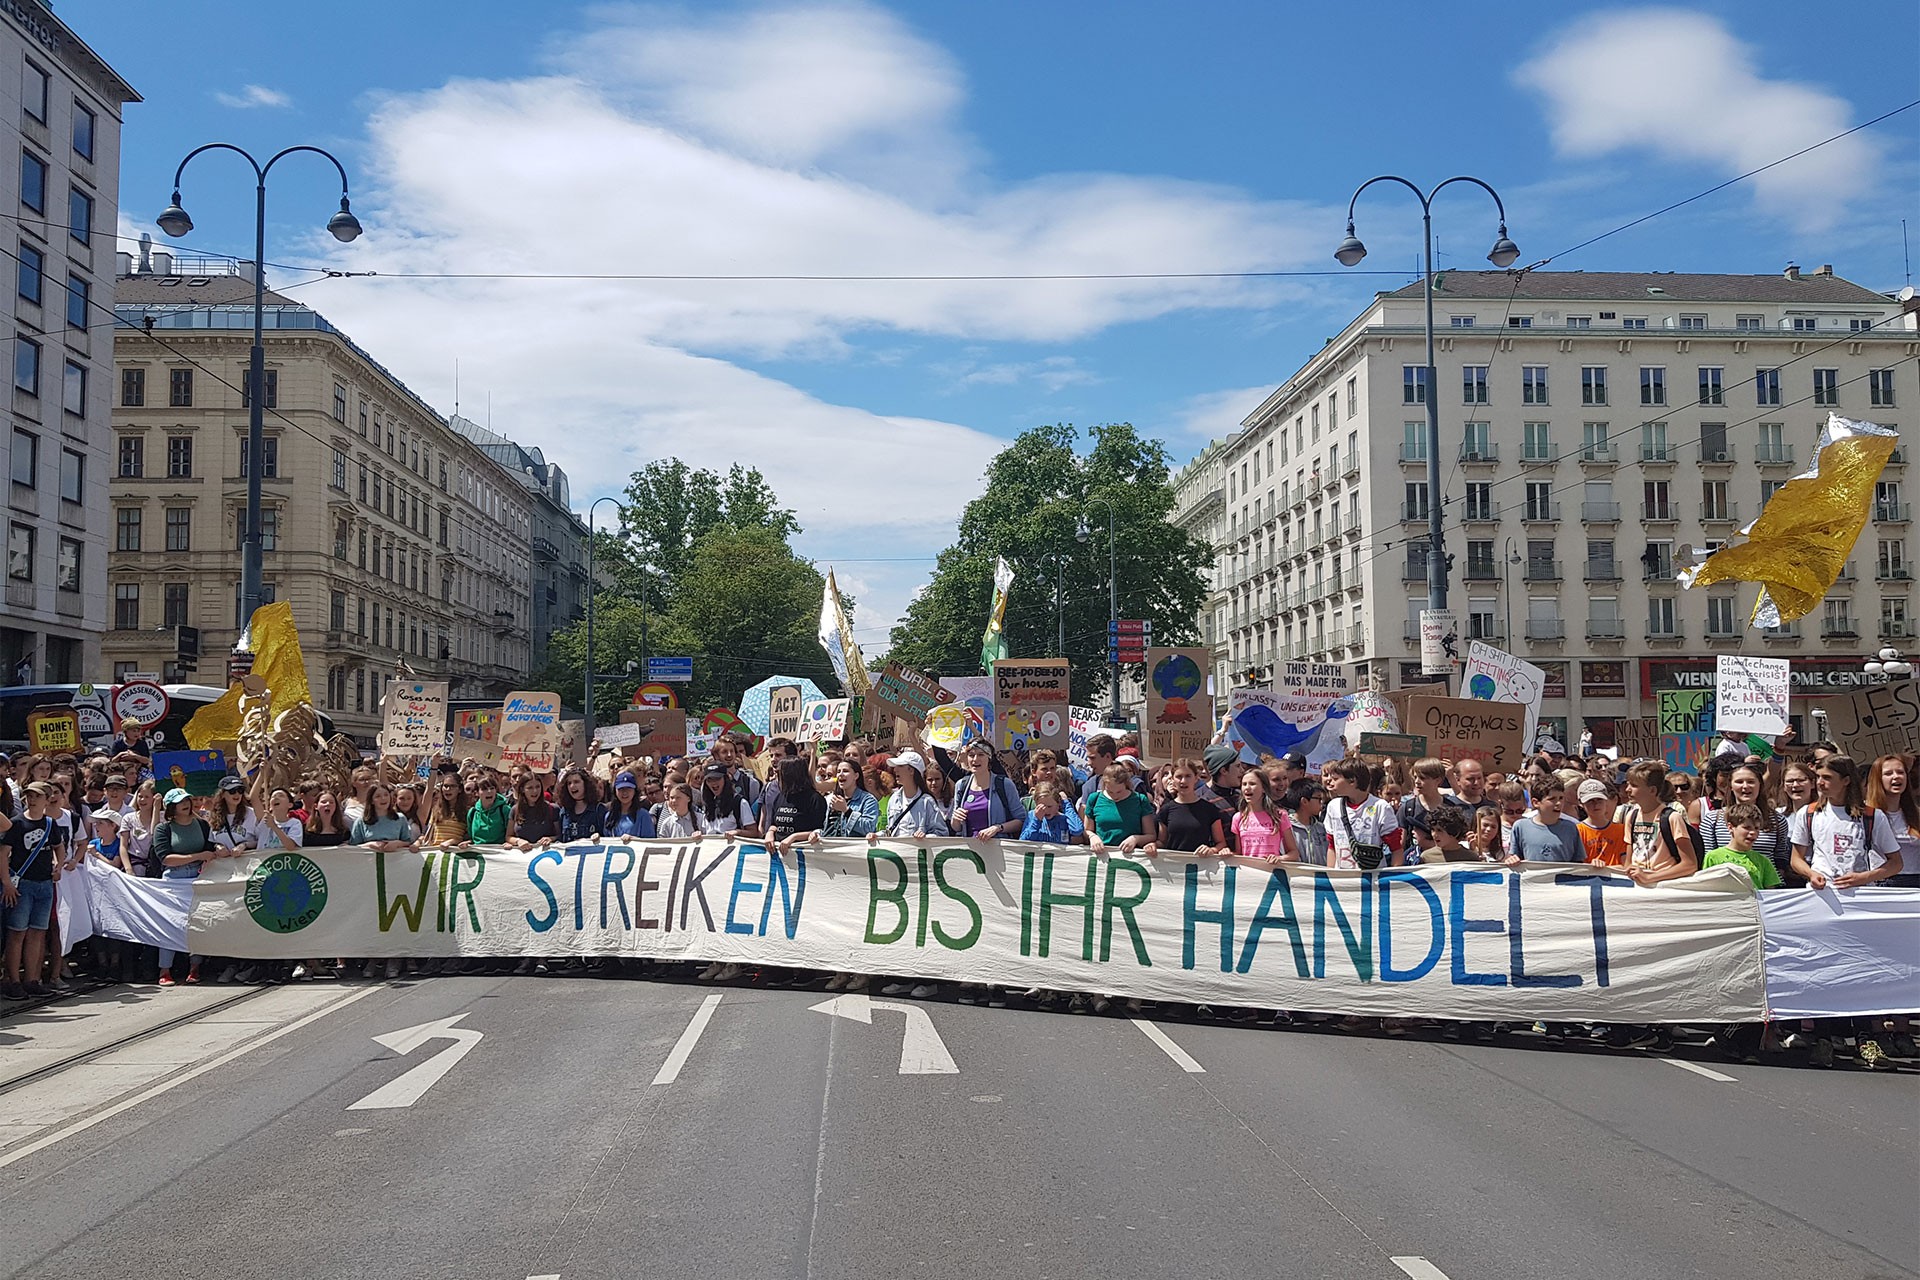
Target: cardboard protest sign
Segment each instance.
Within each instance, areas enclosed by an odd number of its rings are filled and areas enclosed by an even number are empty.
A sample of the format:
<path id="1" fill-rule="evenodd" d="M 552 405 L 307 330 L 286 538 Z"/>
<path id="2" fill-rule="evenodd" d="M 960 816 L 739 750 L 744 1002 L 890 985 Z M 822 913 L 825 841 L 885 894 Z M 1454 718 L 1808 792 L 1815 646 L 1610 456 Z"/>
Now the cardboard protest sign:
<path id="1" fill-rule="evenodd" d="M 1339 664 L 1284 662 L 1278 665 L 1273 690 L 1239 687 L 1229 693 L 1227 743 L 1238 749 L 1244 762 L 1256 763 L 1263 754 L 1278 757 L 1297 752 L 1305 756 L 1311 768 L 1344 756 L 1345 712 L 1335 714 L 1335 705 L 1350 694 L 1350 670 Z"/>
<path id="2" fill-rule="evenodd" d="M 621 727 L 630 727 L 635 741 L 621 745 L 622 756 L 676 757 L 688 754 L 687 716 L 678 708 L 633 708 L 620 712 Z"/>
<path id="3" fill-rule="evenodd" d="M 1909 679 L 1875 685 L 1844 698 L 1824 699 L 1829 734 L 1841 751 L 1864 766 L 1879 755 L 1912 751 L 1920 741 L 1920 681 Z"/>
<path id="4" fill-rule="evenodd" d="M 556 769 L 568 767 L 585 768 L 588 762 L 588 748 L 590 744 L 583 719 L 560 720 L 560 736 L 556 754 Z"/>
<path id="5" fill-rule="evenodd" d="M 1715 730 L 1720 733 L 1735 732 L 1772 736 L 1784 733 L 1788 726 L 1787 714 L 1790 695 L 1791 664 L 1789 660 L 1720 653 L 1717 657 L 1715 680 Z"/>
<path id="6" fill-rule="evenodd" d="M 229 773 L 225 756 L 219 750 L 181 750 L 157 752 L 152 757 L 154 778 L 163 792 L 176 787 L 184 789 L 192 796 L 212 796 L 217 792 L 219 781 Z"/>
<path id="7" fill-rule="evenodd" d="M 803 708 L 798 729 L 797 742 L 839 742 L 845 740 L 851 707 L 851 699 L 828 699 L 824 700 L 808 700 Z"/>
<path id="8" fill-rule="evenodd" d="M 943 677 L 939 682 L 942 688 L 952 695 L 953 701 L 928 709 L 924 722 L 925 731 L 929 744 L 952 751 L 977 738 L 993 739 L 994 727 L 993 681 L 991 677 Z"/>
<path id="9" fill-rule="evenodd" d="M 515 691 L 509 693 L 502 705 L 498 744 L 506 764 L 522 764 L 537 772 L 550 772 L 554 770 L 561 737 L 560 724 L 561 701 L 556 693 L 544 691 Z"/>
<path id="10" fill-rule="evenodd" d="M 71 707 L 50 707 L 30 712 L 26 716 L 29 746 L 36 754 L 79 753 L 83 748 L 79 719 Z"/>
<path id="11" fill-rule="evenodd" d="M 1661 690 L 1658 696 L 1658 719 L 1662 759 L 1670 770 L 1693 772 L 1698 769 L 1700 758 L 1711 751 L 1715 720 L 1715 698 L 1713 690 L 1687 689 L 1683 690 Z"/>
<path id="12" fill-rule="evenodd" d="M 1659 720 L 1657 716 L 1616 719 L 1614 723 L 1615 747 L 1620 761 L 1657 758 L 1660 754 Z"/>
<path id="13" fill-rule="evenodd" d="M 627 721 L 610 725 L 600 726 L 597 731 L 597 737 L 601 747 L 613 750 L 629 747 L 637 747 L 641 739 L 641 730 L 639 725 Z"/>
<path id="14" fill-rule="evenodd" d="M 1045 747 L 1064 753 L 1069 741 L 1070 669 L 1065 658 L 1002 659 L 995 662 L 993 673 L 993 704 L 996 726 L 996 745 L 1021 752 Z"/>
<path id="15" fill-rule="evenodd" d="M 1537 743 L 1538 720 L 1547 679 L 1545 670 L 1481 641 L 1470 642 L 1468 658 L 1463 674 L 1462 691 L 1469 698 L 1518 704 L 1528 709 L 1524 730 L 1524 745 L 1530 749 Z"/>
<path id="16" fill-rule="evenodd" d="M 1361 755 L 1416 759 L 1426 756 L 1428 752 L 1428 740 L 1424 735 L 1377 732 L 1364 732 L 1359 737 L 1358 751 Z"/>
<path id="17" fill-rule="evenodd" d="M 928 711 L 937 706 L 953 702 L 956 696 L 933 679 L 894 662 L 888 662 L 865 705 L 868 715 L 888 715 L 909 721 L 916 725 L 924 722 Z"/>
<path id="18" fill-rule="evenodd" d="M 498 740 L 502 712 L 497 708 L 458 711 L 452 714 L 450 728 L 453 756 L 458 762 L 471 759 L 490 766 L 497 766 L 504 761 Z"/>
<path id="19" fill-rule="evenodd" d="M 1208 648 L 1175 648 L 1149 647 L 1146 652 L 1146 699 L 1142 722 L 1142 760 L 1148 763 L 1165 763 L 1180 759 L 1201 757 L 1213 735 L 1213 699 L 1209 690 L 1212 653 Z"/>
<path id="20" fill-rule="evenodd" d="M 1442 697 L 1418 699 L 1409 704 L 1410 723 L 1403 724 L 1403 731 L 1425 735 L 1431 755 L 1450 761 L 1470 758 L 1480 760 L 1487 769 L 1512 773 L 1525 761 L 1525 709 L 1517 704 L 1471 699 Z"/>
<path id="21" fill-rule="evenodd" d="M 445 751 L 448 744 L 448 682 L 395 681 L 388 689 L 385 698 L 384 721 L 378 744 L 383 754 L 400 756 L 427 755 Z"/>
<path id="22" fill-rule="evenodd" d="M 769 689 L 769 726 L 768 737 L 794 739 L 799 732 L 804 703 L 804 691 L 799 685 L 782 685 Z"/>

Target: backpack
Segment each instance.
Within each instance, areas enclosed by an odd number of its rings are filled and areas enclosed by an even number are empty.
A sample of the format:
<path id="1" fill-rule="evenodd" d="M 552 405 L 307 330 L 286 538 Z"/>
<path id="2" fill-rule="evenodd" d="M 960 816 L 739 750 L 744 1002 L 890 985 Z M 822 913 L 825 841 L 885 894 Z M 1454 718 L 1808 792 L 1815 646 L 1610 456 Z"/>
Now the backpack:
<path id="1" fill-rule="evenodd" d="M 999 799 L 1005 811 L 1001 823 L 1007 823 L 1019 818 L 1024 822 L 1025 808 L 1011 779 L 1005 775 L 996 773 L 992 775 L 990 795 Z M 960 779 L 955 788 L 954 807 L 959 808 L 972 793 L 972 775 L 968 774 Z M 989 807 L 989 821 L 991 825 L 991 807 Z"/>

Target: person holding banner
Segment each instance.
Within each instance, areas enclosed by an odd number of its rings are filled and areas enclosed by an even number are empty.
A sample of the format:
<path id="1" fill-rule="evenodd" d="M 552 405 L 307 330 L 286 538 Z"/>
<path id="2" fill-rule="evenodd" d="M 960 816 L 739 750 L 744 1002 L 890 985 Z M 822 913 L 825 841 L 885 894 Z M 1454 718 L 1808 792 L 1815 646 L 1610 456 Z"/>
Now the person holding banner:
<path id="1" fill-rule="evenodd" d="M 1356 758 L 1331 762 L 1322 773 L 1334 798 L 1328 803 L 1326 823 L 1332 842 L 1335 868 L 1374 870 L 1386 865 L 1402 865 L 1401 848 L 1404 836 L 1392 806 L 1372 793 L 1373 769 L 1369 764 Z"/>
<path id="2" fill-rule="evenodd" d="M 570 768 L 562 774 L 557 788 L 556 803 L 558 818 L 556 839 L 563 844 L 590 842 L 597 843 L 607 831 L 607 808 L 598 801 L 598 784 L 587 772 L 578 768 Z"/>
<path id="3" fill-rule="evenodd" d="M 1883 881 L 1902 872 L 1901 850 L 1886 812 L 1867 806 L 1857 763 L 1843 754 L 1828 757 L 1815 772 L 1820 798 L 1794 816 L 1791 831 L 1793 847 L 1792 866 L 1815 890 L 1852 888 Z"/>
<path id="4" fill-rule="evenodd" d="M 701 789 L 695 806 L 702 834 L 735 834 L 749 838 L 759 835 L 751 801 L 735 790 L 733 776 L 723 767 L 709 766 L 702 775 Z M 741 777 L 750 779 L 752 775 L 740 770 Z"/>
<path id="5" fill-rule="evenodd" d="M 429 794 L 424 824 L 425 842 L 429 847 L 452 847 L 467 839 L 468 833 L 467 815 L 470 805 L 458 774 L 442 772 L 436 775 Z"/>
<path id="6" fill-rule="evenodd" d="M 949 827 L 953 834 L 985 839 L 1018 837 L 1027 814 L 1012 779 L 993 770 L 993 752 L 984 739 L 977 739 L 963 746 L 962 756 L 967 772 L 956 781 L 952 806 L 949 811 Z"/>
<path id="7" fill-rule="evenodd" d="M 1152 802 L 1134 789 L 1134 773 L 1129 765 L 1113 762 L 1098 776 L 1099 789 L 1085 799 L 1084 821 L 1090 846 L 1096 854 L 1112 846 L 1124 854 L 1154 843 L 1157 834 Z"/>
<path id="8" fill-rule="evenodd" d="M 154 829 L 149 855 L 151 864 L 162 868 L 161 877 L 169 879 L 193 879 L 198 877 L 202 864 L 222 855 L 214 846 L 210 824 L 195 814 L 192 798 L 183 788 L 172 788 L 163 795 L 160 819 Z M 173 986 L 177 980 L 196 985 L 200 980 L 199 969 L 203 957 L 187 956 L 186 972 L 175 975 L 174 967 L 181 954 L 162 948 L 158 956 L 159 986 Z"/>
<path id="9" fill-rule="evenodd" d="M 1873 761 L 1866 783 L 1866 799 L 1871 807 L 1886 815 L 1899 845 L 1903 870 L 1901 874 L 1890 878 L 1890 883 L 1912 886 L 1920 884 L 1920 796 L 1910 784 L 1911 764 L 1908 758 L 1898 754 L 1885 754 Z"/>
<path id="10" fill-rule="evenodd" d="M 1275 802 L 1269 778 L 1259 770 L 1251 769 L 1243 772 L 1239 787 L 1239 811 L 1230 819 L 1235 850 L 1240 856 L 1275 861 L 1299 861 L 1301 856 L 1298 838 L 1285 809 Z"/>
<path id="11" fill-rule="evenodd" d="M 1525 863 L 1578 863 L 1586 861 L 1586 850 L 1578 823 L 1563 814 L 1562 807 L 1566 784 L 1555 775 L 1549 774 L 1537 780 L 1532 811 L 1515 822 L 1505 863 L 1510 866 Z"/>
<path id="12" fill-rule="evenodd" d="M 1170 779 L 1172 794 L 1160 807 L 1155 817 L 1156 835 L 1141 850 L 1148 856 L 1156 855 L 1163 845 L 1170 850 L 1208 856 L 1231 852 L 1219 808 L 1213 801 L 1202 798 L 1198 791 L 1205 765 L 1199 760 L 1182 759 L 1174 762 Z"/>
<path id="13" fill-rule="evenodd" d="M 630 771 L 622 771 L 613 779 L 612 798 L 606 803 L 602 827 L 605 835 L 629 843 L 635 838 L 646 839 L 656 838 L 659 833 L 655 816 L 642 797 L 635 775 Z"/>
<path id="14" fill-rule="evenodd" d="M 843 758 L 834 768 L 832 789 L 824 796 L 828 812 L 826 834 L 835 837 L 854 837 L 870 835 L 879 828 L 879 808 L 877 799 L 861 785 L 862 774 L 859 764 L 850 758 Z"/>
<path id="15" fill-rule="evenodd" d="M 1627 873 L 1638 884 L 1648 886 L 1697 873 L 1700 846 L 1677 799 L 1663 763 L 1645 760 L 1628 769 L 1625 788 L 1628 803 L 1622 816 L 1629 833 L 1631 851 Z"/>
<path id="16" fill-rule="evenodd" d="M 925 789 L 925 760 L 917 751 L 908 750 L 887 760 L 897 786 L 889 800 L 885 818 L 884 834 L 890 838 L 949 834 L 946 821 L 933 798 Z M 877 842 L 879 832 L 869 836 L 870 842 Z"/>
<path id="17" fill-rule="evenodd" d="M 1776 880 L 1784 883 L 1791 870 L 1792 845 L 1787 819 L 1775 810 L 1768 793 L 1764 767 L 1742 762 L 1733 766 L 1727 773 L 1727 788 L 1734 804 L 1744 803 L 1757 805 L 1769 818 L 1754 835 L 1753 848 L 1772 863 Z M 1700 826 L 1701 849 L 1712 851 L 1731 845 L 1729 804 L 1706 813 Z"/>

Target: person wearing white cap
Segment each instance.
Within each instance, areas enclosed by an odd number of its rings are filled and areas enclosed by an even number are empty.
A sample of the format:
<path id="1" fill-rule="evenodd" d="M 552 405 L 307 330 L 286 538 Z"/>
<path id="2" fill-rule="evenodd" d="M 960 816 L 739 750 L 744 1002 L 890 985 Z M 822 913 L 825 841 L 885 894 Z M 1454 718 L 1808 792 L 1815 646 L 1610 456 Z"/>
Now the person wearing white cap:
<path id="1" fill-rule="evenodd" d="M 948 835 L 948 828 L 937 804 L 925 789 L 925 759 L 916 751 L 908 750 L 887 760 L 900 789 L 890 799 L 884 832 L 876 832 L 869 836 L 870 844 L 883 834 L 888 837 Z"/>
<path id="2" fill-rule="evenodd" d="M 122 837 L 123 815 L 110 808 L 103 807 L 90 814 L 94 834 L 87 847 L 89 852 L 128 875 L 133 873 L 128 851 Z"/>

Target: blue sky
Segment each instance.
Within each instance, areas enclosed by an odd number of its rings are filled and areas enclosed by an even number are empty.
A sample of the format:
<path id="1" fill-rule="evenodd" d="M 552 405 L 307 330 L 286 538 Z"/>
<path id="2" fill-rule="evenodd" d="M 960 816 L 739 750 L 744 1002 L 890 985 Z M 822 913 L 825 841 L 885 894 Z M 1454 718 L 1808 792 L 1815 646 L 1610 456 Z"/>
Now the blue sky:
<path id="1" fill-rule="evenodd" d="M 124 231 L 151 228 L 181 155 L 203 141 L 328 146 L 347 164 L 367 237 L 343 248 L 319 232 L 332 207 L 331 169 L 310 158 L 276 170 L 270 189 L 269 260 L 381 271 L 380 280 L 333 281 L 290 270 L 272 278 L 336 320 L 439 409 L 451 410 L 457 358 L 463 409 L 560 461 L 582 507 L 653 456 L 760 465 L 806 526 L 801 550 L 833 565 L 863 606 L 856 628 L 871 646 L 921 582 L 997 444 L 1036 422 L 1131 420 L 1184 456 L 1243 416 L 1372 296 L 1416 273 L 1418 220 L 1409 198 L 1371 191 L 1359 215 L 1375 275 L 1140 281 L 584 281 L 444 278 L 449 274 L 949 275 L 1329 271 L 1352 188 L 1379 171 L 1430 182 L 1465 171 L 1497 186 L 1527 263 L 1920 97 L 1920 11 L 1904 0 L 1864 0 L 1832 22 L 1772 0 L 1666 7 L 1578 4 L 1009 3 L 589 5 L 507 3 L 174 4 L 68 0 L 58 11 L 146 97 L 127 114 L 121 181 Z M 1920 108 L 1768 174 L 1554 262 L 1563 269 L 1773 272 L 1792 259 L 1886 290 L 1904 283 L 1900 218 L 1920 212 Z M 252 231 L 249 177 L 236 159 L 210 155 L 187 172 L 188 251 L 245 252 Z M 1494 231 L 1489 204 L 1452 192 L 1435 212 L 1442 265 L 1478 266 Z"/>

